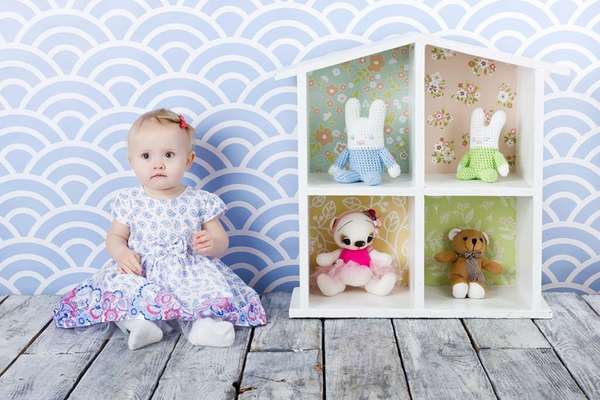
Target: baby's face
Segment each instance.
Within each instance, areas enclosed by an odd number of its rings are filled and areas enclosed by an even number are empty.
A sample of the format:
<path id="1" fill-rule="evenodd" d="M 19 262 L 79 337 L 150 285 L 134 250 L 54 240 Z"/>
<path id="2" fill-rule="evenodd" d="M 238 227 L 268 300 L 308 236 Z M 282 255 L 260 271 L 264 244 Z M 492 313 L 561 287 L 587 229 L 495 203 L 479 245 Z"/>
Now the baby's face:
<path id="1" fill-rule="evenodd" d="M 142 185 L 154 190 L 166 190 L 171 189 L 179 185 L 186 170 L 190 168 L 195 156 L 189 145 L 189 139 L 186 133 L 176 124 L 162 124 L 155 121 L 146 121 L 139 130 L 131 135 L 128 142 L 128 156 L 131 167 Z"/>

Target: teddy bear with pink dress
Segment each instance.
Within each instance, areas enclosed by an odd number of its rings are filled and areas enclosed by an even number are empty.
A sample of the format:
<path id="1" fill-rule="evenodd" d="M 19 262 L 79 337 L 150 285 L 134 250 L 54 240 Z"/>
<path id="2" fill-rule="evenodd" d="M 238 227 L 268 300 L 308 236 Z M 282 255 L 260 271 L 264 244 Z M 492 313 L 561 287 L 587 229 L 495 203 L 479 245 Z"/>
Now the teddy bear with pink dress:
<path id="1" fill-rule="evenodd" d="M 317 256 L 316 261 L 319 267 L 315 274 L 317 286 L 324 295 L 333 296 L 344 291 L 347 286 L 356 287 L 363 287 L 367 292 L 381 296 L 387 295 L 394 289 L 397 279 L 392 255 L 373 249 L 373 242 L 376 237 L 381 223 L 377 217 L 375 210 L 369 209 L 362 211 L 349 211 L 335 218 L 331 222 L 330 227 L 335 243 L 340 247 L 332 252 L 322 253 Z"/>

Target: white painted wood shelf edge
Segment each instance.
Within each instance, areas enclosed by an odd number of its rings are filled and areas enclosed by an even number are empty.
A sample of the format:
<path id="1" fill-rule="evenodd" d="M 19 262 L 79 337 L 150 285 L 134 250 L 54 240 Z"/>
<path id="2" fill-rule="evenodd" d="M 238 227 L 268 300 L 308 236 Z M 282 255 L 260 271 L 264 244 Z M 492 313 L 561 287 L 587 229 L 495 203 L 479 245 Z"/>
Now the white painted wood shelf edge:
<path id="1" fill-rule="evenodd" d="M 425 299 L 424 307 L 411 307 L 408 288 L 404 294 L 394 293 L 388 298 L 354 291 L 346 292 L 336 296 L 336 300 L 324 296 L 311 294 L 309 301 L 309 306 L 304 308 L 300 306 L 300 299 L 299 288 L 295 288 L 292 294 L 289 311 L 289 318 L 524 318 L 547 319 L 552 318 L 552 311 L 545 301 L 541 298 L 538 307 L 525 308 L 522 302 L 509 296 L 513 292 L 513 288 L 488 287 L 489 297 L 480 300 L 451 298 L 448 287 L 426 287 L 425 292 L 432 297 Z M 359 299 L 363 299 L 363 305 L 358 304 Z M 339 296 L 344 297 L 340 302 Z"/>

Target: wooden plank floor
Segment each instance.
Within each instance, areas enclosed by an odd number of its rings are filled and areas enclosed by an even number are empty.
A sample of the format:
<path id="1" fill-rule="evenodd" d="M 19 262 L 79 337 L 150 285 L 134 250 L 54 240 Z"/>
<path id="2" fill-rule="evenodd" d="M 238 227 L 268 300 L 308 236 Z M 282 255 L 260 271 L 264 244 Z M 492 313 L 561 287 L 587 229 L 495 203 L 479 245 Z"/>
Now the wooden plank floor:
<path id="1" fill-rule="evenodd" d="M 262 298 L 271 322 L 265 327 L 236 329 L 236 342 L 229 348 L 205 348 L 191 346 L 184 337 L 176 333 L 166 334 L 162 342 L 134 352 L 128 351 L 125 336 L 118 330 L 108 331 L 99 327 L 74 330 L 57 329 L 51 321 L 51 312 L 58 296 L 0 296 L 0 399 L 266 399 L 596 399 L 600 399 L 600 296 L 581 296 L 563 293 L 546 294 L 545 298 L 553 309 L 554 318 L 550 320 L 374 319 L 287 319 L 290 294 L 272 293 Z"/>

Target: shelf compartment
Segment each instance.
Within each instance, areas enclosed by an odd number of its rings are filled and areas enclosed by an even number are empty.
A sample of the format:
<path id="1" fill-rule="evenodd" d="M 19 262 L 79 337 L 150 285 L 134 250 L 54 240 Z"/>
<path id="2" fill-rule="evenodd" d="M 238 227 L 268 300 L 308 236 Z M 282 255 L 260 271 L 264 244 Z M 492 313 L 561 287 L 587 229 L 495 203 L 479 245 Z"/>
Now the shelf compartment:
<path id="1" fill-rule="evenodd" d="M 410 276 L 415 257 L 414 230 L 414 198 L 409 196 L 330 196 L 308 196 L 308 253 L 309 277 L 316 271 L 316 256 L 323 252 L 332 251 L 338 248 L 331 237 L 330 224 L 332 219 L 344 212 L 354 210 L 375 209 L 382 225 L 379 229 L 379 234 L 374 243 L 374 249 L 392 254 L 398 267 L 396 271 L 399 280 L 393 292 L 387 296 L 378 296 L 368 293 L 362 288 L 347 287 L 345 292 L 329 297 L 323 295 L 314 282 L 308 288 L 308 307 L 314 315 L 329 316 L 346 316 L 353 315 L 358 317 L 370 315 L 368 310 L 383 308 L 409 309 L 412 305 L 414 295 L 411 290 Z M 361 307 L 363 311 L 356 314 L 351 313 Z"/>
<path id="2" fill-rule="evenodd" d="M 426 194 L 464 194 L 471 189 L 478 194 L 486 194 L 487 189 L 500 194 L 507 188 L 507 195 L 530 195 L 540 183 L 541 177 L 534 175 L 536 163 L 542 162 L 536 157 L 539 152 L 533 138 L 540 137 L 541 122 L 538 104 L 544 99 L 536 99 L 537 74 L 534 69 L 506 63 L 428 45 L 425 49 L 425 105 L 424 120 L 425 138 L 424 149 Z M 499 176 L 496 183 L 488 183 L 477 181 L 461 181 L 454 178 L 459 162 L 468 149 L 471 112 L 478 107 L 484 108 L 487 124 L 494 112 L 500 109 L 506 111 L 507 119 L 499 139 L 499 148 L 509 163 L 510 171 L 508 178 Z M 449 183 L 459 185 L 450 190 L 445 186 Z"/>
<path id="3" fill-rule="evenodd" d="M 383 99 L 387 108 L 384 130 L 384 144 L 400 165 L 403 176 L 410 176 L 413 169 L 411 132 L 413 128 L 414 89 L 413 84 L 414 45 L 407 45 L 372 54 L 368 54 L 320 69 L 306 72 L 305 79 L 306 95 L 305 113 L 306 121 L 306 157 L 310 183 L 310 178 L 327 172 L 338 156 L 346 147 L 345 104 L 348 99 L 354 97 L 358 99 L 361 105 L 361 117 L 368 117 L 370 103 L 376 99 Z M 330 177 L 331 183 L 336 182 Z"/>
<path id="4" fill-rule="evenodd" d="M 437 197 L 425 196 L 425 233 L 424 238 L 425 292 L 424 305 L 431 310 L 459 310 L 461 302 L 465 310 L 482 310 L 489 306 L 499 310 L 531 310 L 543 307 L 538 280 L 541 268 L 540 247 L 540 232 L 535 227 L 539 227 L 540 210 L 537 197 L 499 196 L 449 196 Z M 450 263 L 438 263 L 433 257 L 437 252 L 451 248 L 447 234 L 454 227 L 465 228 L 472 228 L 484 231 L 489 235 L 490 240 L 485 257 L 498 262 L 503 266 L 503 272 L 499 275 L 484 273 L 486 277 L 486 299 L 456 299 L 452 298 L 448 274 Z"/>

